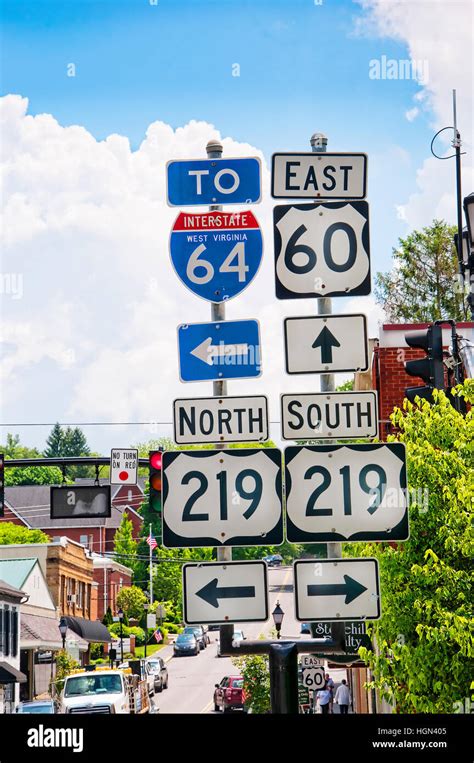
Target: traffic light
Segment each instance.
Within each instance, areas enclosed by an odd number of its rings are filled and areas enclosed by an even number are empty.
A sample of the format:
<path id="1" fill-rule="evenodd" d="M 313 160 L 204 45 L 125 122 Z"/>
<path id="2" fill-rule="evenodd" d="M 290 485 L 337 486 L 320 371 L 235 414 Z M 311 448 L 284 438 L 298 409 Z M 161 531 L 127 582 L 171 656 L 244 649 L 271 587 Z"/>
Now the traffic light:
<path id="1" fill-rule="evenodd" d="M 157 512 L 161 512 L 161 498 L 162 476 L 162 450 L 149 451 L 149 504 L 151 509 Z"/>
<path id="2" fill-rule="evenodd" d="M 433 398 L 432 392 L 434 388 L 445 390 L 442 336 L 442 327 L 433 323 L 429 328 L 418 332 L 411 332 L 405 335 L 405 341 L 411 347 L 423 349 L 426 353 L 426 357 L 405 362 L 405 370 L 408 375 L 418 377 L 427 382 L 425 386 L 412 387 L 405 389 L 405 397 L 413 403 L 416 396 L 432 402 Z"/>
<path id="3" fill-rule="evenodd" d="M 0 517 L 4 517 L 4 454 L 0 452 Z"/>

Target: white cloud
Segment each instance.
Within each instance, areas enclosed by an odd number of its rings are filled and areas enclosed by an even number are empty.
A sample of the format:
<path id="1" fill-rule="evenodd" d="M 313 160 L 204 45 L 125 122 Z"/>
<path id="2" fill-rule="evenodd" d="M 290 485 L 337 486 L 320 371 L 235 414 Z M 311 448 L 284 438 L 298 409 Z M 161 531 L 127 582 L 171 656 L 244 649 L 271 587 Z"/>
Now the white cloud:
<path id="1" fill-rule="evenodd" d="M 466 194 L 474 188 L 474 173 L 472 164 L 473 130 L 472 94 L 474 86 L 471 56 L 474 7 L 471 0 L 429 0 L 356 0 L 365 12 L 356 22 L 356 32 L 383 38 L 391 38 L 407 45 L 409 59 L 425 63 L 429 76 L 414 98 L 421 108 L 430 115 L 433 133 L 445 126 L 453 124 L 452 103 L 452 89 L 456 87 L 457 97 L 458 125 L 467 155 L 463 157 L 463 187 Z M 417 173 L 418 192 L 414 194 L 403 204 L 405 217 L 410 228 L 427 226 L 435 217 L 443 217 L 450 222 L 455 223 L 455 177 L 454 160 L 440 161 L 429 156 Z M 437 144 L 437 153 L 451 153 L 452 132 L 444 132 Z M 411 121 L 418 106 L 407 110 L 406 117 Z"/>
<path id="2" fill-rule="evenodd" d="M 409 122 L 413 122 L 419 114 L 420 112 L 418 108 L 419 107 L 413 107 L 405 112 L 405 116 L 406 118 Z"/>

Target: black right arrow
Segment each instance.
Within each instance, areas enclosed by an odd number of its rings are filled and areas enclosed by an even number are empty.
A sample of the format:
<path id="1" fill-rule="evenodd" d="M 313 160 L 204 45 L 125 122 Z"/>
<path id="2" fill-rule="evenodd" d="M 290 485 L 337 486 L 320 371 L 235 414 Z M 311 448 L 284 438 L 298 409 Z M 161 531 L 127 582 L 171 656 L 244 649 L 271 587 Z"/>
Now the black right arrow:
<path id="1" fill-rule="evenodd" d="M 345 604 L 349 604 L 368 589 L 348 575 L 344 575 L 344 583 L 338 584 L 332 584 L 310 585 L 307 586 L 307 596 L 330 596 L 345 595 Z"/>
<path id="2" fill-rule="evenodd" d="M 227 598 L 255 598 L 255 586 L 250 586 L 218 587 L 218 578 L 215 578 L 208 583 L 199 591 L 195 594 L 217 609 L 219 606 L 219 599 Z"/>
<path id="3" fill-rule="evenodd" d="M 326 326 L 324 326 L 317 338 L 313 341 L 312 348 L 321 347 L 321 363 L 332 363 L 332 347 L 340 347 L 340 343 Z"/>

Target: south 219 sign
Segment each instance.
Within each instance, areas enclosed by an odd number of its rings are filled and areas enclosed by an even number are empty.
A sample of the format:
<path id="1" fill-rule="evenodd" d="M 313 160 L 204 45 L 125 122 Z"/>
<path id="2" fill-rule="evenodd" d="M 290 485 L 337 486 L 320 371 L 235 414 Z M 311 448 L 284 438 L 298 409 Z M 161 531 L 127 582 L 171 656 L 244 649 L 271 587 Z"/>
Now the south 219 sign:
<path id="1" fill-rule="evenodd" d="M 369 212 L 367 201 L 354 201 L 275 206 L 274 214 L 276 295 L 278 299 L 362 295 L 367 295 L 371 292 L 370 277 Z"/>

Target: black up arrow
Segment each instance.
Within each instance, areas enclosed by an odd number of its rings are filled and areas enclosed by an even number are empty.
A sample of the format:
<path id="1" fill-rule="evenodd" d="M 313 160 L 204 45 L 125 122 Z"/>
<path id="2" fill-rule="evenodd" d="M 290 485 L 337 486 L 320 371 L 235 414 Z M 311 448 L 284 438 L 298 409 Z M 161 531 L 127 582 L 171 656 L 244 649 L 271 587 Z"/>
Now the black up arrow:
<path id="1" fill-rule="evenodd" d="M 255 598 L 255 586 L 250 586 L 218 587 L 218 579 L 214 578 L 195 594 L 217 609 L 219 606 L 219 599 L 240 598 Z"/>
<path id="2" fill-rule="evenodd" d="M 345 604 L 349 604 L 363 593 L 367 588 L 347 575 L 344 575 L 344 584 L 336 584 L 308 585 L 307 590 L 308 596 L 332 596 L 345 595 Z"/>
<path id="3" fill-rule="evenodd" d="M 321 362 L 325 364 L 329 364 L 333 362 L 332 355 L 332 347 L 340 347 L 340 343 L 326 326 L 324 326 L 317 338 L 313 341 L 312 348 L 321 347 Z"/>

